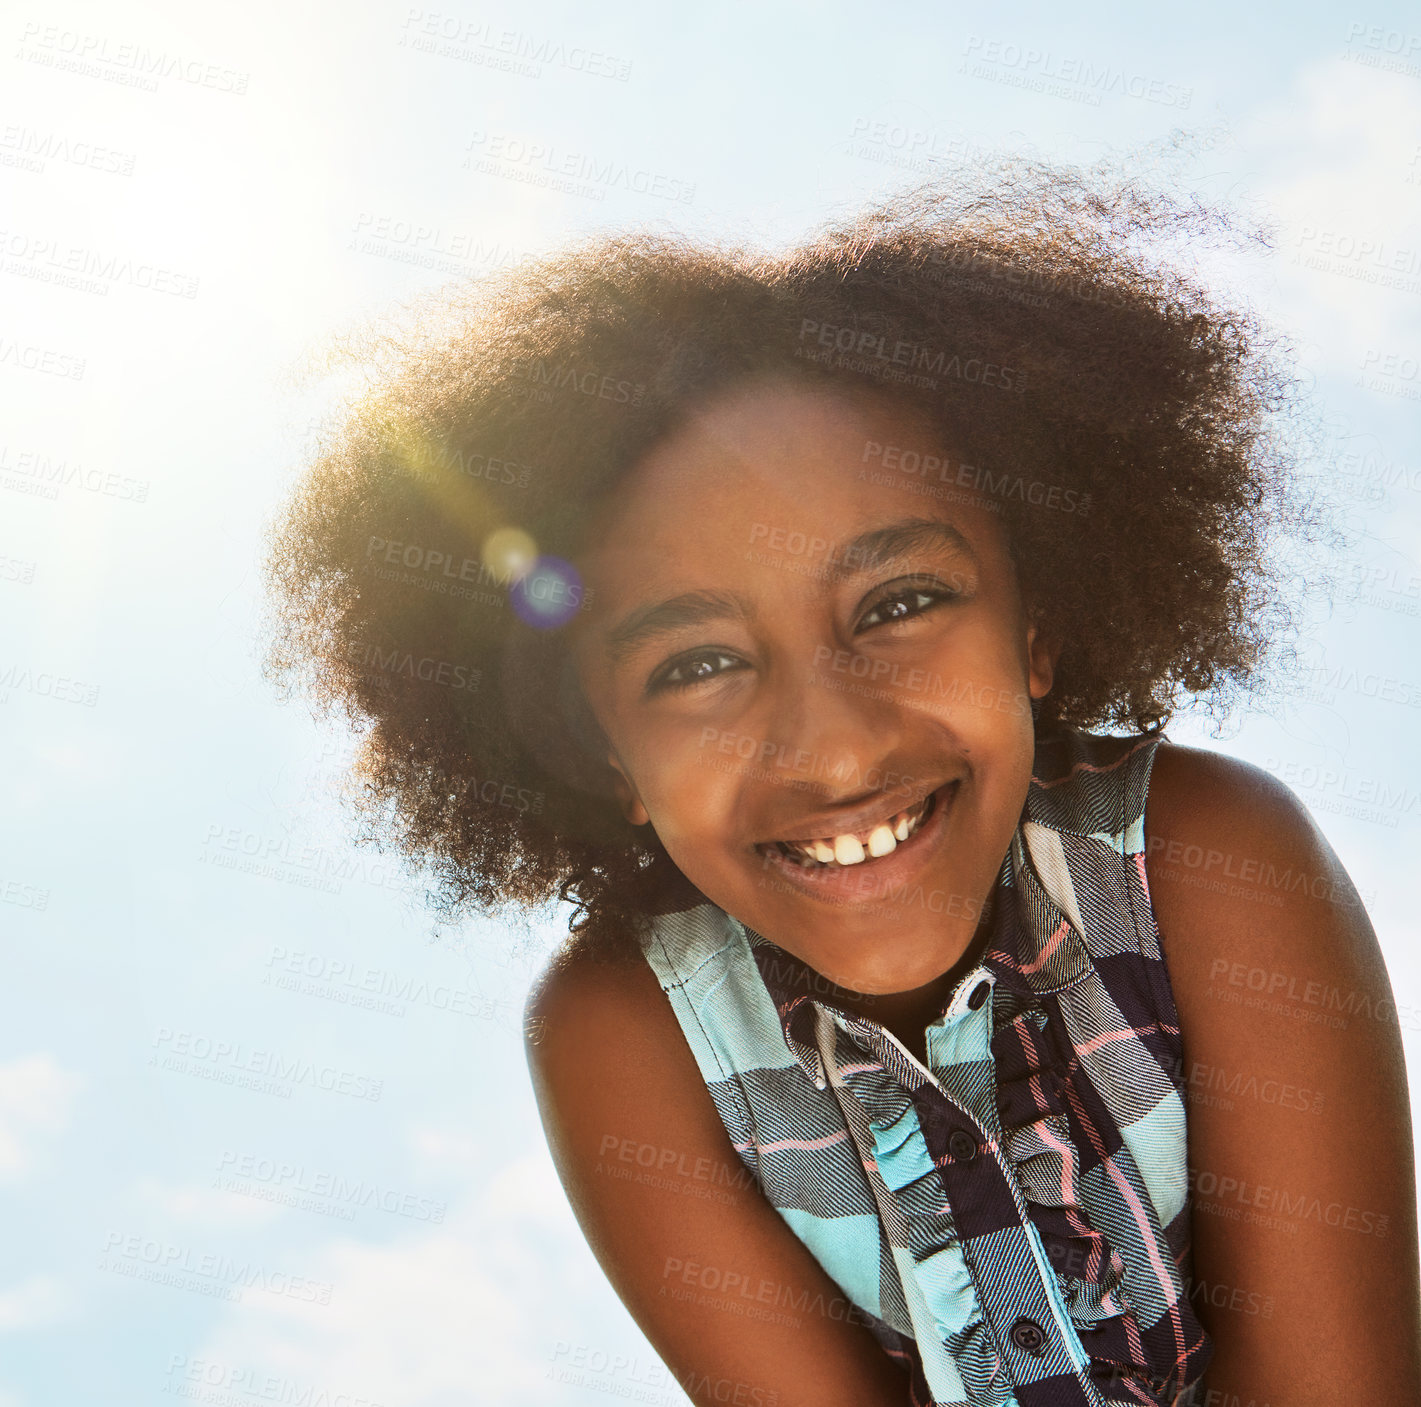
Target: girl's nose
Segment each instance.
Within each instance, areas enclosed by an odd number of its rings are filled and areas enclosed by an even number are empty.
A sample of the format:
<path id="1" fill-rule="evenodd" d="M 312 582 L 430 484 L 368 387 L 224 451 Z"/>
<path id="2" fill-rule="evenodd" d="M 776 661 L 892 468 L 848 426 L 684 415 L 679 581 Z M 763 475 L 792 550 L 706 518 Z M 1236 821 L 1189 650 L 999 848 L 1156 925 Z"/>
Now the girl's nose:
<path id="1" fill-rule="evenodd" d="M 834 790 L 846 797 L 855 797 L 865 790 L 864 778 L 881 776 L 889 759 L 900 755 L 906 712 L 889 691 L 869 688 L 849 677 L 828 673 L 802 660 L 786 670 L 778 686 L 763 692 L 756 729 L 791 770 L 821 782 L 840 780 Z"/>

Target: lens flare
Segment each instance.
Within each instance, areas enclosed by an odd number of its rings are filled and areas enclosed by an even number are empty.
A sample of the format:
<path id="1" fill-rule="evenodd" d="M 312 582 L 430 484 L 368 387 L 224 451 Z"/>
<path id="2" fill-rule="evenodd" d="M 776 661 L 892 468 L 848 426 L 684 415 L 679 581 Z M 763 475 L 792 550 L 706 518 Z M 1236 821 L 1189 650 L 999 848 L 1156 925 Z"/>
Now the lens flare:
<path id="1" fill-rule="evenodd" d="M 583 601 L 584 591 L 580 576 L 575 567 L 563 558 L 552 556 L 540 556 L 533 567 L 520 577 L 509 593 L 513 610 L 526 624 L 539 629 L 556 629 L 572 618 Z"/>
<path id="2" fill-rule="evenodd" d="M 538 558 L 537 546 L 533 538 L 522 529 L 510 526 L 499 528 L 489 534 L 482 543 L 481 556 L 483 564 L 498 581 L 511 583 L 519 581 L 534 565 Z"/>

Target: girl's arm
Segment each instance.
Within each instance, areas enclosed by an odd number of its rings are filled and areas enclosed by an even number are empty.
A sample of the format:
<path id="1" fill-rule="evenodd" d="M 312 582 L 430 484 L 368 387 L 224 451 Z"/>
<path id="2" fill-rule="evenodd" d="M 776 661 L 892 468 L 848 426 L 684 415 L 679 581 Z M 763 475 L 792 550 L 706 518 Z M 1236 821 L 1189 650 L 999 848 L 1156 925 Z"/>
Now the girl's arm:
<path id="1" fill-rule="evenodd" d="M 529 999 L 527 1052 L 536 1095 L 555 1165 L 586 1238 L 617 1293 L 688 1396 L 700 1407 L 795 1407 L 903 1407 L 910 1399 L 909 1378 L 886 1355 L 858 1312 L 771 1206 L 735 1154 L 666 997 L 649 965 L 638 955 L 612 967 L 574 954 L 570 961 L 549 971 Z"/>
<path id="2" fill-rule="evenodd" d="M 1414 1159 L 1405 1060 L 1392 990 L 1374 932 L 1350 878 L 1298 799 L 1266 771 L 1207 751 L 1161 743 L 1154 763 L 1146 819 L 1147 877 L 1183 1032 L 1195 1268 L 1190 1300 L 1215 1342 L 1204 1405 L 1256 1402 L 1271 1407 L 1331 1407 L 1340 1402 L 1421 1402 L 1421 1301 Z"/>

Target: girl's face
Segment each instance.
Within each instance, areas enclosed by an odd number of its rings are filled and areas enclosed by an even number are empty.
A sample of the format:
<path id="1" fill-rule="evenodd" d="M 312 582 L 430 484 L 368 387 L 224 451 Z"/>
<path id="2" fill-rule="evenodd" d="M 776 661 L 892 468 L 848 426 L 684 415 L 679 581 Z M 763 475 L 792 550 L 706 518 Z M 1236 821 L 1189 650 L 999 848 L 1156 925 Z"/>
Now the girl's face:
<path id="1" fill-rule="evenodd" d="M 651 824 L 673 861 L 702 894 L 834 982 L 867 993 L 903 993 L 937 979 L 966 951 L 1025 804 L 1035 750 L 1030 701 L 1048 693 L 1056 655 L 1026 622 L 1004 534 L 990 506 L 953 487 L 960 464 L 922 419 L 887 398 L 766 381 L 713 399 L 639 462 L 601 510 L 580 565 L 594 602 L 574 629 L 573 644 L 584 695 L 611 744 L 619 794 L 629 821 Z"/>

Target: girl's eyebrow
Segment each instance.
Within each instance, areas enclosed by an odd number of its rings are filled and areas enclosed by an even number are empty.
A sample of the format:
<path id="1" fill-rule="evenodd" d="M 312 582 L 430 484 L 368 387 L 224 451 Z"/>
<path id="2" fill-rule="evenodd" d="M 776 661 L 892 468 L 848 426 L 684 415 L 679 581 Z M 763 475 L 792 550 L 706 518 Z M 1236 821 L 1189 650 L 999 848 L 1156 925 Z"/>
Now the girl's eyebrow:
<path id="1" fill-rule="evenodd" d="M 706 590 L 684 593 L 636 610 L 608 631 L 606 639 L 607 654 L 613 664 L 618 664 L 653 639 L 670 634 L 683 627 L 715 620 L 732 620 L 743 623 L 748 622 L 753 613 L 745 601 L 738 596 Z"/>
<path id="2" fill-rule="evenodd" d="M 842 545 L 831 554 L 827 571 L 828 580 L 832 584 L 919 551 L 948 549 L 962 554 L 976 564 L 977 555 L 968 541 L 956 527 L 943 520 L 928 518 L 913 518 L 862 533 Z"/>
<path id="3" fill-rule="evenodd" d="M 829 553 L 824 577 L 832 585 L 918 551 L 950 549 L 977 563 L 977 556 L 967 540 L 956 527 L 939 519 L 913 518 L 858 534 Z M 723 620 L 747 623 L 753 618 L 753 608 L 738 595 L 708 590 L 694 590 L 635 610 L 606 632 L 607 657 L 615 666 L 652 640 L 687 626 Z"/>

